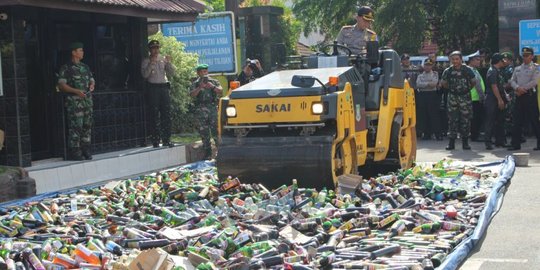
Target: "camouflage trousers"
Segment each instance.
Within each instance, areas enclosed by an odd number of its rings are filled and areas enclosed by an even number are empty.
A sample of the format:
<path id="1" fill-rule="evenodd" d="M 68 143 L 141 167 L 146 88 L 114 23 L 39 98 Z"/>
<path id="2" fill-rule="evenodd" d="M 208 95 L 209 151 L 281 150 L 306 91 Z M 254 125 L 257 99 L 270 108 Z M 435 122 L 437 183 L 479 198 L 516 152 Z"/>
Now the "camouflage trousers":
<path id="1" fill-rule="evenodd" d="M 448 137 L 452 139 L 458 138 L 457 137 L 458 132 L 461 136 L 461 138 L 469 137 L 471 126 L 472 114 L 473 116 L 472 102 L 470 94 L 460 95 L 450 94 L 449 92 L 448 96 L 448 100 L 447 104 L 448 108 Z"/>
<path id="2" fill-rule="evenodd" d="M 211 142 L 210 138 L 214 138 L 215 141 L 217 137 L 217 110 L 216 106 L 204 106 L 200 105 L 195 111 L 195 117 L 197 121 L 199 133 L 201 137 L 206 158 L 209 158 L 212 153 Z"/>
<path id="3" fill-rule="evenodd" d="M 82 98 L 75 96 L 70 96 L 66 98 L 65 104 L 67 112 L 68 139 L 67 141 L 69 149 L 76 149 L 81 147 L 90 145 L 91 141 L 91 129 L 93 121 L 93 102 L 91 97 Z"/>

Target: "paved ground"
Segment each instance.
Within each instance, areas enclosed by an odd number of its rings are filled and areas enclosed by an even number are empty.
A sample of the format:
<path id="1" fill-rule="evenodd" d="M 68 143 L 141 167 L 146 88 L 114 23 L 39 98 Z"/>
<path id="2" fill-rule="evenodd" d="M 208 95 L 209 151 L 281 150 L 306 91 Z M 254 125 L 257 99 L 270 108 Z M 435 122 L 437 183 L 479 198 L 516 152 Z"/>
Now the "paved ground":
<path id="1" fill-rule="evenodd" d="M 526 143 L 522 145 L 522 150 L 517 152 L 527 152 L 531 154 L 528 167 L 517 167 L 514 176 L 504 197 L 504 201 L 501 209 L 492 220 L 488 228 L 486 236 L 473 252 L 460 269 L 465 270 L 501 270 L 505 269 L 522 270 L 535 270 L 540 269 L 540 227 L 537 227 L 540 220 L 540 212 L 538 208 L 540 204 L 540 151 L 532 151 L 537 142 L 533 138 L 529 138 Z M 418 145 L 417 160 L 421 162 L 436 161 L 446 157 L 468 161 L 497 161 L 513 153 L 502 148 L 497 148 L 491 151 L 486 151 L 483 143 L 475 142 L 471 143 L 472 150 L 462 151 L 460 141 L 456 142 L 456 150 L 450 151 L 443 150 L 448 141 L 419 141 Z"/>

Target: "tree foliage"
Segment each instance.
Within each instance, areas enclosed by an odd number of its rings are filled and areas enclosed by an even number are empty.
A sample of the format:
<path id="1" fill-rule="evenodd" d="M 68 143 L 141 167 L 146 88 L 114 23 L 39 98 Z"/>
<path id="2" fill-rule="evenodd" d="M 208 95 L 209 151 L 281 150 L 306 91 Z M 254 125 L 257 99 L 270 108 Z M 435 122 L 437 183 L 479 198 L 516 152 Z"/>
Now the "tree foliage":
<path id="1" fill-rule="evenodd" d="M 354 24 L 354 18 L 356 14 L 356 8 L 361 5 L 370 5 L 375 11 L 375 22 L 373 26 L 378 35 L 381 44 L 389 44 L 399 52 L 417 53 L 426 39 L 437 43 L 440 51 L 446 53 L 450 51 L 459 49 L 466 53 L 475 51 L 479 48 L 488 47 L 494 51 L 498 46 L 498 28 L 497 5 L 491 0 L 391 0 L 367 1 L 345 0 L 293 0 L 293 14 L 304 24 L 304 34 L 318 30 L 327 35 L 327 40 L 333 40 L 343 25 Z"/>
<path id="2" fill-rule="evenodd" d="M 191 84 L 191 78 L 196 76 L 194 69 L 198 61 L 198 55 L 196 54 L 185 52 L 185 45 L 181 42 L 177 41 L 175 37 L 166 37 L 160 32 L 156 33 L 156 34 L 149 36 L 149 40 L 155 39 L 159 41 L 161 45 L 161 55 L 170 55 L 172 59 L 172 62 L 176 68 L 175 76 L 169 79 L 171 83 L 171 107 L 172 133 L 188 132 L 193 132 L 194 130 L 193 124 L 195 120 L 191 114 L 190 109 L 192 105 L 192 99 L 189 94 L 189 88 Z"/>
<path id="3" fill-rule="evenodd" d="M 431 6 L 439 6 L 441 11 L 439 15 L 439 21 L 435 21 L 436 32 L 435 39 L 438 44 L 447 52 L 458 49 L 468 53 L 476 51 L 477 49 L 487 47 L 494 51 L 498 51 L 498 14 L 496 2 L 489 0 L 477 0 L 473 1 L 467 0 L 429 0 Z"/>
<path id="4" fill-rule="evenodd" d="M 225 11 L 225 0 L 205 0 L 202 2 L 205 2 L 209 8 L 207 8 L 207 11 L 216 12 L 221 12 Z"/>
<path id="5" fill-rule="evenodd" d="M 342 26 L 352 24 L 354 24 L 358 2 L 357 0 L 335 0 L 331 1 L 325 0 L 292 0 L 293 4 L 292 10 L 296 18 L 303 23 L 304 28 L 303 33 L 306 35 L 311 32 L 318 31 L 327 35 L 326 36 L 327 40 L 333 40 L 337 35 Z M 368 1 L 362 1 L 362 5 L 370 5 L 371 7 L 375 7 L 379 1 L 373 0 Z"/>

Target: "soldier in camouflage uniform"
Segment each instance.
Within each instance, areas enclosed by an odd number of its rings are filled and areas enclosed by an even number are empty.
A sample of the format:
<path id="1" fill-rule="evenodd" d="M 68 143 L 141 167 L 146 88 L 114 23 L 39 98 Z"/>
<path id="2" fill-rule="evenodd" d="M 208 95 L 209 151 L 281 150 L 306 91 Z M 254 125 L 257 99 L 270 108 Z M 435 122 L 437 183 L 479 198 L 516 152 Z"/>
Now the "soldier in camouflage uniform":
<path id="1" fill-rule="evenodd" d="M 217 112 L 218 96 L 221 95 L 223 89 L 220 85 L 219 81 L 208 77 L 208 65 L 202 64 L 196 67 L 198 77 L 192 84 L 190 88 L 190 95 L 195 99 L 194 102 L 196 107 L 195 112 L 200 135 L 202 140 L 205 153 L 205 159 L 210 159 L 212 156 L 212 151 L 210 137 L 214 138 L 214 142 L 217 135 Z"/>
<path id="2" fill-rule="evenodd" d="M 505 115 L 504 128 L 505 134 L 511 134 L 512 124 L 513 126 L 512 112 L 515 104 L 516 96 L 509 82 L 512 76 L 514 70 L 513 61 L 513 57 L 512 53 L 508 52 L 502 53 L 504 60 L 504 66 L 501 70 L 500 75 L 503 85 L 505 92 L 508 94 L 509 102 L 506 107 L 505 111 Z"/>
<path id="3" fill-rule="evenodd" d="M 84 56 L 83 44 L 79 42 L 70 43 L 71 53 L 71 62 L 64 65 L 60 68 L 58 82 L 58 88 L 69 95 L 65 100 L 65 104 L 67 112 L 68 138 L 68 154 L 66 158 L 69 160 L 89 160 L 93 158 L 90 151 L 91 139 L 91 130 L 93 119 L 93 103 L 91 93 L 94 91 L 95 81 L 88 65 L 81 62 Z"/>
<path id="4" fill-rule="evenodd" d="M 449 55 L 452 65 L 443 72 L 441 82 L 442 86 L 448 89 L 448 120 L 449 132 L 448 130 L 449 143 L 446 149 L 452 151 L 455 147 L 455 140 L 457 137 L 458 130 L 462 139 L 462 146 L 465 151 L 471 149 L 468 143 L 468 139 L 471 127 L 472 111 L 472 101 L 470 91 L 471 88 L 475 86 L 475 74 L 469 67 L 463 64 L 462 59 L 462 54 L 458 51 L 454 51 Z"/>
<path id="5" fill-rule="evenodd" d="M 377 41 L 377 34 L 369 28 L 374 20 L 373 11 L 369 6 L 363 6 L 358 9 L 356 20 L 358 22 L 354 25 L 350 25 L 342 27 L 337 37 L 337 42 L 348 47 L 351 51 L 351 53 L 357 55 L 366 52 L 366 45 L 367 41 Z"/>

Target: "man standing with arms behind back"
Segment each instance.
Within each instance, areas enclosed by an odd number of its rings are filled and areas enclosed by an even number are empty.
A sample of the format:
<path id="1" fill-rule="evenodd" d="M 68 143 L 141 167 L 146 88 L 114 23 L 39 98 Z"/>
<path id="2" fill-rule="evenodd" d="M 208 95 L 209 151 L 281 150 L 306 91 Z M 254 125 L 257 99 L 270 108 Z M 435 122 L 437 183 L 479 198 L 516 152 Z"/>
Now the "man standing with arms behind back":
<path id="1" fill-rule="evenodd" d="M 366 52 L 366 45 L 367 41 L 377 41 L 377 34 L 369 28 L 374 20 L 373 10 L 367 6 L 363 6 L 358 9 L 356 19 L 356 24 L 342 27 L 337 37 L 338 44 L 344 45 L 350 49 L 352 53 L 358 55 Z"/>
<path id="2" fill-rule="evenodd" d="M 65 100 L 65 104 L 67 112 L 68 138 L 68 149 L 67 160 L 89 160 L 93 158 L 90 151 L 91 141 L 91 129 L 93 120 L 92 116 L 93 110 L 93 103 L 91 94 L 94 90 L 95 85 L 95 81 L 89 67 L 81 61 L 84 56 L 83 43 L 79 42 L 70 43 L 71 55 L 71 61 L 60 68 L 58 82 L 58 88 L 63 92 L 69 94 Z"/>
<path id="3" fill-rule="evenodd" d="M 190 94 L 195 100 L 195 116 L 197 120 L 200 135 L 205 153 L 205 159 L 211 159 L 212 155 L 211 140 L 212 136 L 215 139 L 217 135 L 217 113 L 218 95 L 221 95 L 223 90 L 218 81 L 208 76 L 208 64 L 200 64 L 196 69 L 198 77 L 192 84 L 190 88 Z"/>
<path id="4" fill-rule="evenodd" d="M 483 123 L 485 112 L 483 104 L 485 100 L 485 85 L 483 80 L 478 70 L 477 70 L 480 66 L 481 62 L 481 58 L 479 52 L 477 52 L 469 57 L 469 66 L 475 74 L 475 86 L 471 89 L 471 93 L 473 113 L 471 125 L 471 141 L 478 141 L 481 131 Z"/>
<path id="5" fill-rule="evenodd" d="M 143 60 L 141 66 L 141 72 L 143 77 L 147 82 L 148 100 L 150 112 L 150 134 L 153 146 L 155 148 L 159 147 L 160 136 L 164 146 L 172 147 L 173 145 L 170 141 L 171 131 L 170 106 L 170 84 L 169 80 L 173 77 L 176 68 L 171 62 L 171 56 L 162 56 L 160 53 L 160 45 L 158 40 L 152 40 L 147 44 L 151 54 Z"/>
<path id="6" fill-rule="evenodd" d="M 454 51 L 449 56 L 452 66 L 445 69 L 442 76 L 441 85 L 448 89 L 448 131 L 449 143 L 445 150 L 451 150 L 455 149 L 455 140 L 459 131 L 462 141 L 462 148 L 465 150 L 470 150 L 471 148 L 468 143 L 468 138 L 470 133 L 472 113 L 472 103 L 470 89 L 475 86 L 475 76 L 473 71 L 467 66 L 462 63 L 462 53 L 459 51 Z"/>
<path id="7" fill-rule="evenodd" d="M 485 142 L 486 150 L 493 150 L 492 141 L 492 134 L 495 134 L 495 145 L 504 145 L 505 138 L 503 125 L 504 121 L 504 111 L 508 101 L 505 94 L 502 81 L 500 75 L 501 70 L 504 65 L 503 55 L 496 53 L 491 56 L 491 66 L 487 73 L 486 81 L 487 95 L 485 102 L 485 114 L 486 118 L 485 125 Z"/>
<path id="8" fill-rule="evenodd" d="M 523 64 L 515 68 L 510 83 L 515 92 L 516 100 L 513 113 L 513 118 L 514 122 L 512 130 L 512 135 L 511 146 L 508 150 L 512 151 L 521 149 L 521 137 L 523 124 L 528 122 L 530 122 L 537 139 L 537 147 L 532 150 L 540 150 L 540 129 L 538 103 L 536 90 L 535 88 L 540 77 L 540 72 L 538 68 L 538 65 L 532 62 L 534 55 L 533 49 L 529 47 L 523 47 L 521 51 L 523 58 Z"/>

